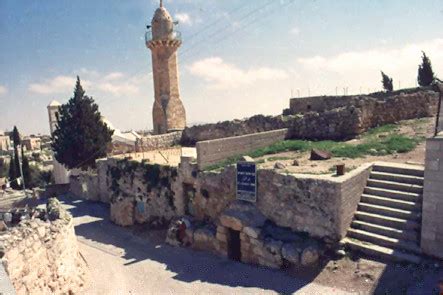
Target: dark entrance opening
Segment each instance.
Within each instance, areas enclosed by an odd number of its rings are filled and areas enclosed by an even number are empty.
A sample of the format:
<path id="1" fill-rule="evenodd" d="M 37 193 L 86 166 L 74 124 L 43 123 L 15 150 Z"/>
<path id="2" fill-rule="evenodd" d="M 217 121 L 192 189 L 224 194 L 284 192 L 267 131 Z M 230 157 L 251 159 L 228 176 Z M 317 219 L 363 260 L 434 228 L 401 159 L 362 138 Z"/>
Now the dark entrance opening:
<path id="1" fill-rule="evenodd" d="M 240 261 L 241 259 L 241 248 L 240 231 L 229 229 L 228 236 L 228 257 L 233 260 L 236 261 Z"/>

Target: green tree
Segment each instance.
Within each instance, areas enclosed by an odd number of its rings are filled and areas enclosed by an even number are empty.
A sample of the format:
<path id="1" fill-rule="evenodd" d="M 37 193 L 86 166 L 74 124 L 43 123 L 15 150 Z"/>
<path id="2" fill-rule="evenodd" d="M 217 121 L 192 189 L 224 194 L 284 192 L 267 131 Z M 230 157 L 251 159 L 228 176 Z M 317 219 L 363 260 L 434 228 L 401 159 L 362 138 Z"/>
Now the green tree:
<path id="1" fill-rule="evenodd" d="M 8 176 L 9 174 L 9 180 L 11 183 L 11 187 L 15 189 L 20 189 L 21 187 L 18 182 L 17 179 L 21 176 L 20 171 L 19 146 L 21 142 L 21 140 L 19 132 L 16 126 L 14 126 L 13 131 L 11 135 L 11 138 L 13 142 L 14 150 L 14 154 L 11 158 L 11 159 Z"/>
<path id="2" fill-rule="evenodd" d="M 425 53 L 425 52 L 422 51 L 423 55 L 422 56 L 422 63 L 423 64 L 419 65 L 418 72 L 418 84 L 421 86 L 428 86 L 432 84 L 436 78 L 432 69 L 431 61 L 430 60 Z"/>
<path id="3" fill-rule="evenodd" d="M 11 140 L 13 141 L 14 148 L 18 148 L 16 147 L 21 144 L 21 140 L 19 132 L 16 126 L 14 126 L 11 136 Z"/>
<path id="4" fill-rule="evenodd" d="M 388 92 L 392 92 L 393 90 L 393 79 L 391 78 L 382 71 L 381 72 L 382 78 L 382 82 L 384 90 Z"/>
<path id="5" fill-rule="evenodd" d="M 91 97 L 86 96 L 80 82 L 80 79 L 77 75 L 77 80 L 74 91 L 74 96 L 65 104 L 61 106 L 56 129 L 53 134 L 53 139 L 52 148 L 56 159 L 70 169 L 77 168 L 86 169 L 90 167 L 95 167 L 95 159 L 106 156 L 106 151 L 108 146 L 111 142 L 113 132 L 101 119 L 101 115 L 98 109 L 98 106 Z"/>

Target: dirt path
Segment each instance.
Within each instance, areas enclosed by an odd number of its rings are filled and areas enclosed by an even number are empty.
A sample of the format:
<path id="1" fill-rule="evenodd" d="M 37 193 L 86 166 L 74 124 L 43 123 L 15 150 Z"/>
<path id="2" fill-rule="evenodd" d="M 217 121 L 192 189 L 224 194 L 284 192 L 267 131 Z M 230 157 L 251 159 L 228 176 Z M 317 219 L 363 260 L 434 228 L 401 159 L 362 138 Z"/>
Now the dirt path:
<path id="1" fill-rule="evenodd" d="M 280 271 L 246 265 L 208 254 L 181 248 L 175 248 L 165 245 L 158 239 L 154 237 L 148 240 L 133 235 L 131 231 L 114 225 L 107 220 L 108 210 L 106 205 L 77 200 L 62 199 L 75 218 L 76 232 L 79 238 L 80 251 L 85 258 L 91 270 L 92 282 L 84 294 L 239 294 L 274 294 L 278 293 L 289 294 L 352 294 L 333 288 L 326 287 L 292 277 Z"/>

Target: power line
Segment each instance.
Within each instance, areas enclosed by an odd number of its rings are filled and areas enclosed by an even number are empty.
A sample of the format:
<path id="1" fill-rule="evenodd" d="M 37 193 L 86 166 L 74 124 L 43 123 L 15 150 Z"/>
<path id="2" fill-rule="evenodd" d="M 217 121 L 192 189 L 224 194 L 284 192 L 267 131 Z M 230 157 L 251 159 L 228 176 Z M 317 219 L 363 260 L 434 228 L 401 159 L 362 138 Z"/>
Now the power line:
<path id="1" fill-rule="evenodd" d="M 244 21 L 246 19 L 258 11 L 270 5 L 275 3 L 275 1 L 273 0 L 268 0 L 262 5 L 250 11 L 246 14 L 242 16 L 240 22 Z M 208 43 L 208 41 L 215 36 L 216 36 L 231 28 L 232 26 L 230 22 L 229 24 L 217 30 L 205 38 L 204 43 Z M 181 52 L 180 57 L 181 57 L 199 45 L 198 43 L 197 43 Z"/>

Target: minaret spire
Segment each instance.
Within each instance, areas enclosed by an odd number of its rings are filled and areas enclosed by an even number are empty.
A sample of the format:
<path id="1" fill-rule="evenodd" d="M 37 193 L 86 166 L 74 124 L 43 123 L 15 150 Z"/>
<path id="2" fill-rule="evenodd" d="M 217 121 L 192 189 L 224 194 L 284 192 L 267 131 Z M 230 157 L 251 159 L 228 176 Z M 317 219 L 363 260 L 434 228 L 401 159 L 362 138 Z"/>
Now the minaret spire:
<path id="1" fill-rule="evenodd" d="M 163 0 L 160 0 L 160 7 L 163 7 Z"/>

